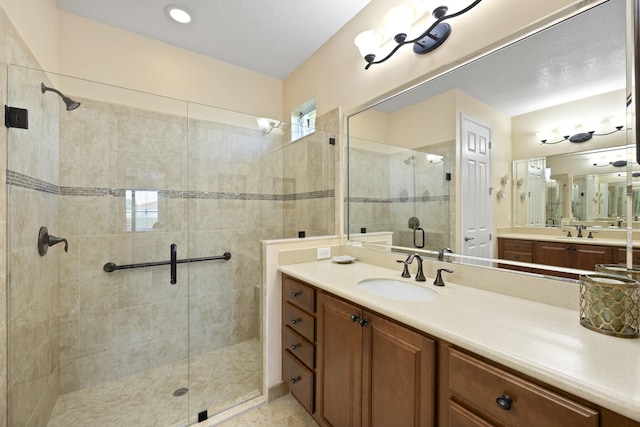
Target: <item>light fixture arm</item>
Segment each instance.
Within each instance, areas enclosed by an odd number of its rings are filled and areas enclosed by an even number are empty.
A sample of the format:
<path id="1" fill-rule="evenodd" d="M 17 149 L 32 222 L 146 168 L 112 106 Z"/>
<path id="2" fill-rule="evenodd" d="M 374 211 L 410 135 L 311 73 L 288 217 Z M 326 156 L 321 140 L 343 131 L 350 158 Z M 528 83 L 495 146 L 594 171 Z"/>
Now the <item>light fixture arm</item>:
<path id="1" fill-rule="evenodd" d="M 365 70 L 374 64 L 378 64 L 384 62 L 390 58 L 403 46 L 407 44 L 413 44 L 420 41 L 426 37 L 428 37 L 436 41 L 439 41 L 438 37 L 432 34 L 433 30 L 444 21 L 461 15 L 469 11 L 483 0 L 474 0 L 471 4 L 459 11 L 451 14 L 442 16 L 441 14 L 446 14 L 447 10 L 446 6 L 440 6 L 434 10 L 433 14 L 437 19 L 428 29 L 416 38 L 409 40 L 405 40 L 406 34 L 402 33 L 395 36 L 394 39 L 398 44 L 393 48 L 389 54 L 382 59 L 374 62 L 375 57 L 373 55 L 365 57 L 367 61 L 367 65 L 365 66 Z"/>

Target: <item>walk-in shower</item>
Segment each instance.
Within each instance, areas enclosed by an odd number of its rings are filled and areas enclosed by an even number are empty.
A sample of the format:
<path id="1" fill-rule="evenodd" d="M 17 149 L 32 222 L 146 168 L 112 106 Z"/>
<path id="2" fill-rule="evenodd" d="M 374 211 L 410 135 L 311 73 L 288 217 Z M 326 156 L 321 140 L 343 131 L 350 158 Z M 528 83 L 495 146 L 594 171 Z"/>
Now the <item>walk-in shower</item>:
<path id="1" fill-rule="evenodd" d="M 185 426 L 264 394 L 262 328 L 263 302 L 261 240 L 297 236 L 301 230 L 308 236 L 334 234 L 334 145 L 329 144 L 329 133 L 320 130 L 292 144 L 287 126 L 263 133 L 253 116 L 12 65 L 9 69 L 8 105 L 30 110 L 29 129 L 8 129 L 7 197 L 8 207 L 8 418 L 9 426 Z M 67 115 L 57 97 L 42 96 L 43 89 L 53 84 L 82 102 L 82 107 Z M 36 240 L 42 227 L 69 246 L 66 253 L 61 243 L 40 256 Z"/>

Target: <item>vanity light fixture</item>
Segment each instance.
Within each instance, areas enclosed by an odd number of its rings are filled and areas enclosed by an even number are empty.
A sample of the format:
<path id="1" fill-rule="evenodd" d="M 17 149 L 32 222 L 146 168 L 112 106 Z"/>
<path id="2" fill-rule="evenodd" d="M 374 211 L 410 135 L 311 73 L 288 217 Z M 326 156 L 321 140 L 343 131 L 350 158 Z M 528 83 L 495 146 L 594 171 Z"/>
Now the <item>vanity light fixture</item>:
<path id="1" fill-rule="evenodd" d="M 164 10 L 168 17 L 175 21 L 179 23 L 184 24 L 190 23 L 192 19 L 190 14 L 187 9 L 182 6 L 172 4 L 165 6 Z"/>
<path id="2" fill-rule="evenodd" d="M 373 30 L 367 30 L 355 37 L 354 42 L 367 63 L 364 69 L 368 69 L 371 65 L 384 62 L 392 56 L 404 45 L 413 44 L 413 51 L 417 54 L 425 54 L 434 50 L 446 41 L 451 32 L 451 26 L 443 21 L 459 16 L 469 11 L 483 0 L 476 0 L 464 8 L 456 12 L 448 14 L 449 9 L 446 5 L 441 5 L 434 8 L 431 14 L 436 20 L 425 31 L 415 38 L 407 40 L 407 36 L 413 23 L 421 17 L 426 9 L 426 3 L 430 0 L 420 0 L 412 6 L 398 6 L 391 9 L 383 18 L 383 31 Z M 397 45 L 385 57 L 376 61 L 378 51 L 385 40 L 392 37 Z"/>
<path id="3" fill-rule="evenodd" d="M 624 122 L 624 116 L 621 122 L 619 117 L 609 118 L 609 123 L 614 130 L 604 133 L 595 133 L 595 131 L 581 132 L 571 134 L 566 131 L 561 131 L 562 139 L 554 142 L 549 142 L 549 133 L 541 132 L 536 134 L 540 140 L 541 144 L 550 145 L 559 143 L 568 140 L 573 143 L 580 143 L 588 141 L 594 136 L 606 136 L 621 131 L 625 127 Z"/>

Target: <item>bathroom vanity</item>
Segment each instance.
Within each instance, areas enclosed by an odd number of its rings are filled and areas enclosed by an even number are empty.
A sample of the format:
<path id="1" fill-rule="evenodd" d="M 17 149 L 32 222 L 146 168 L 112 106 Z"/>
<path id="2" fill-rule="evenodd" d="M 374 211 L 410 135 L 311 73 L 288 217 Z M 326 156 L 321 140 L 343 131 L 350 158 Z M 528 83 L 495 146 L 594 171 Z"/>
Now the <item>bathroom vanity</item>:
<path id="1" fill-rule="evenodd" d="M 617 263 L 626 264 L 626 249 L 625 242 L 620 239 L 596 239 L 585 237 L 590 230 L 586 230 L 583 238 L 529 234 L 509 234 L 505 236 L 498 236 L 498 258 L 502 260 L 515 261 L 566 268 L 593 271 L 596 264 L 613 264 Z M 553 270 L 542 269 L 526 266 L 500 264 L 500 267 L 521 271 L 538 273 L 561 277 L 578 278 L 577 274 Z M 640 265 L 640 249 L 633 249 L 633 265 Z"/>
<path id="2" fill-rule="evenodd" d="M 606 336 L 580 327 L 576 311 L 450 283 L 436 290 L 430 278 L 420 284 L 439 293 L 433 301 L 401 301 L 367 292 L 357 284 L 366 278 L 400 279 L 398 271 L 359 262 L 341 266 L 328 260 L 279 266 L 283 279 L 283 381 L 289 385 L 292 393 L 322 426 L 346 426 L 374 425 L 449 426 L 533 425 L 556 426 L 640 426 L 640 341 Z"/>

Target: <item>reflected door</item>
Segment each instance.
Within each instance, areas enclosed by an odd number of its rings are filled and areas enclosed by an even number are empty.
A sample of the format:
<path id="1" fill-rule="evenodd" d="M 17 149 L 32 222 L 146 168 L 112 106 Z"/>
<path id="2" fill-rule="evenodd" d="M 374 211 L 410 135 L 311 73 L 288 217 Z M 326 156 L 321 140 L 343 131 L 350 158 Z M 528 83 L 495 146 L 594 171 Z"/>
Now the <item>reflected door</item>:
<path id="1" fill-rule="evenodd" d="M 462 239 L 463 254 L 472 256 L 488 258 L 492 257 L 492 244 L 491 240 L 492 220 L 492 208 L 490 191 L 491 167 L 490 141 L 491 131 L 489 127 L 463 114 L 462 119 L 461 179 Z"/>

